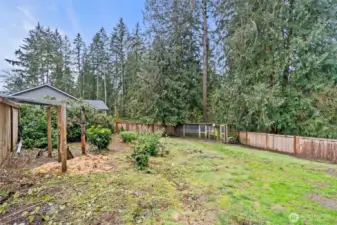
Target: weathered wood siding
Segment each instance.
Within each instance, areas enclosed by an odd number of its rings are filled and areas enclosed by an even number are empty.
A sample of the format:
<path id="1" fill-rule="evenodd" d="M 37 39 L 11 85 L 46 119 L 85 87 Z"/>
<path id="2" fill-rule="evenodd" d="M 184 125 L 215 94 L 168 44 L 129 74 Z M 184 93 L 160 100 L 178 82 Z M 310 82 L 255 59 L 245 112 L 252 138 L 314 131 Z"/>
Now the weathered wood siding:
<path id="1" fill-rule="evenodd" d="M 19 109 L 17 108 L 13 108 L 13 118 L 12 116 L 13 120 L 13 138 L 14 146 L 17 142 L 18 144 L 19 132 Z"/>
<path id="2" fill-rule="evenodd" d="M 0 105 L 0 165 L 5 161 L 8 156 L 10 152 L 15 146 L 18 140 L 18 108 L 12 106 L 7 104 L 2 100 L 4 99 L 0 99 L 1 100 Z M 13 115 L 10 114 L 13 113 Z"/>
<path id="3" fill-rule="evenodd" d="M 10 112 L 11 110 L 10 106 L 3 103 L 0 103 L 0 164 L 2 164 L 4 162 L 8 155 L 11 149 L 11 128 L 10 130 L 11 121 Z"/>
<path id="4" fill-rule="evenodd" d="M 327 139 L 306 137 L 286 135 L 282 135 L 263 133 L 248 132 L 244 131 L 239 131 L 238 134 L 241 143 L 248 146 L 274 151 L 287 153 L 294 154 L 307 158 L 326 160 L 332 162 L 337 163 L 337 139 Z"/>

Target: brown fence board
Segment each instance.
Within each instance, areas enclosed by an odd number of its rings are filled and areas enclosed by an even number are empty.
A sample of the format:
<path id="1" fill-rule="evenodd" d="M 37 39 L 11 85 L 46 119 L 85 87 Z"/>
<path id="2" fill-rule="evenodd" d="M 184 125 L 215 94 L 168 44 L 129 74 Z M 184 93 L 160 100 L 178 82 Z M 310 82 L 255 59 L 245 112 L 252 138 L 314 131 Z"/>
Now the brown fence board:
<path id="1" fill-rule="evenodd" d="M 262 149 L 267 149 L 273 151 L 295 154 L 303 157 L 308 158 L 326 160 L 332 162 L 337 163 L 337 139 L 328 139 L 296 136 L 261 133 L 250 132 L 240 131 L 238 134 L 241 143 L 250 146 Z"/>
<path id="2" fill-rule="evenodd" d="M 337 140 L 333 139 L 312 138 L 308 137 L 300 137 L 299 136 L 298 141 L 296 148 L 297 150 L 297 154 L 306 157 L 310 157 L 318 159 L 328 160 L 328 161 L 337 163 Z"/>

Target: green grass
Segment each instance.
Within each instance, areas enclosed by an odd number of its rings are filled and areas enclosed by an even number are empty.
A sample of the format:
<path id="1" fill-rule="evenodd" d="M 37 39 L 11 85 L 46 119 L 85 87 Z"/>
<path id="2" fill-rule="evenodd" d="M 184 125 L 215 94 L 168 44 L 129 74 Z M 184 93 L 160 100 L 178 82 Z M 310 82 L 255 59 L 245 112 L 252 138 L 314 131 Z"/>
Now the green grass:
<path id="1" fill-rule="evenodd" d="M 30 193 L 11 200 L 9 206 L 21 205 L 31 203 L 42 202 L 53 206 L 48 215 L 47 222 L 70 222 L 74 224 L 84 224 L 97 222 L 102 220 L 102 215 L 117 215 L 120 224 L 239 224 L 291 224 L 288 217 L 293 212 L 301 216 L 295 224 L 336 224 L 337 218 L 337 208 L 326 208 L 324 204 L 311 199 L 309 195 L 314 194 L 326 199 L 337 202 L 337 177 L 326 172 L 328 168 L 337 169 L 335 165 L 304 160 L 286 155 L 249 149 L 243 147 L 170 138 L 164 140 L 166 147 L 170 150 L 170 154 L 164 158 L 159 157 L 151 158 L 149 173 L 137 171 L 127 157 L 128 153 L 122 151 L 113 155 L 119 168 L 115 172 L 103 173 L 95 173 L 87 175 L 74 175 L 54 176 L 44 181 Z M 214 158 L 201 158 L 205 153 Z"/>

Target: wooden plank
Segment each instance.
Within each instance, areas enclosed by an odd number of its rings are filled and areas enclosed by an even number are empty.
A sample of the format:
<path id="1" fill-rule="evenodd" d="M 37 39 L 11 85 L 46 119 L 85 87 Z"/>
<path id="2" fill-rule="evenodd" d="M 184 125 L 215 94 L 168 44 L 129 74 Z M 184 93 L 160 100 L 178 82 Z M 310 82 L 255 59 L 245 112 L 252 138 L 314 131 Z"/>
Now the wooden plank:
<path id="1" fill-rule="evenodd" d="M 11 153 L 14 149 L 14 135 L 12 134 L 14 134 L 13 130 L 14 132 L 13 121 L 13 106 L 10 106 L 10 147 Z"/>
<path id="2" fill-rule="evenodd" d="M 120 133 L 119 132 L 118 122 L 115 122 L 115 127 L 116 133 Z"/>
<path id="3" fill-rule="evenodd" d="M 86 137 L 85 132 L 86 134 L 85 126 L 86 122 L 85 115 L 85 109 L 82 105 L 81 110 L 81 145 L 82 155 L 85 155 L 86 153 Z"/>
<path id="4" fill-rule="evenodd" d="M 51 108 L 49 105 L 47 108 L 47 128 L 48 144 L 48 157 L 52 157 L 52 133 L 51 116 Z"/>
<path id="5" fill-rule="evenodd" d="M 62 164 L 61 168 L 61 172 L 66 172 L 67 170 L 67 148 L 66 121 L 66 105 L 64 104 L 62 105 L 57 107 L 58 111 L 58 121 L 60 129 L 60 148 Z"/>
<path id="6" fill-rule="evenodd" d="M 61 113 L 60 106 L 57 106 L 57 122 L 58 136 L 57 134 L 58 138 L 58 145 L 57 143 L 58 151 L 58 162 L 61 162 L 61 135 L 60 137 L 61 131 L 61 120 L 60 122 L 61 117 Z"/>

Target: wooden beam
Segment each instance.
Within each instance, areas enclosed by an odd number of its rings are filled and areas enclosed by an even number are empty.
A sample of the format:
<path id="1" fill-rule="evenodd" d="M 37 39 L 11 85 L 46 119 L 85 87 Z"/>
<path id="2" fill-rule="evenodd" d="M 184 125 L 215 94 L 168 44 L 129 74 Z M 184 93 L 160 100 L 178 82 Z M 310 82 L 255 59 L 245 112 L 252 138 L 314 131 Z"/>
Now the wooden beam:
<path id="1" fill-rule="evenodd" d="M 119 129 L 118 124 L 120 123 L 116 122 L 115 123 L 115 132 L 118 133 L 119 133 Z"/>
<path id="2" fill-rule="evenodd" d="M 10 129 L 11 139 L 11 144 L 10 142 L 11 146 L 11 151 L 15 150 L 14 149 L 14 134 L 13 129 L 14 131 L 14 127 L 13 124 L 14 126 L 13 119 L 13 106 L 11 106 L 10 109 L 10 127 L 11 125 Z"/>
<path id="3" fill-rule="evenodd" d="M 51 108 L 49 105 L 47 108 L 47 128 L 48 144 L 48 157 L 52 157 L 52 134 L 51 117 Z"/>
<path id="4" fill-rule="evenodd" d="M 61 104 L 63 105 L 57 107 L 58 113 L 58 125 L 60 133 L 59 135 L 60 137 L 60 148 L 62 164 L 62 168 L 61 170 L 62 172 L 66 172 L 67 170 L 67 141 L 66 122 L 66 106 L 65 104 Z"/>
<path id="5" fill-rule="evenodd" d="M 57 109 L 57 122 L 58 136 L 57 134 L 58 140 L 57 146 L 58 148 L 58 162 L 61 162 L 61 135 L 60 137 L 61 131 L 61 124 L 60 120 L 61 116 L 61 110 L 58 108 L 61 106 L 58 106 Z"/>
<path id="6" fill-rule="evenodd" d="M 86 153 L 86 137 L 85 133 L 86 133 L 85 127 L 86 123 L 85 114 L 85 109 L 82 105 L 81 110 L 81 143 L 82 155 L 85 155 Z"/>

